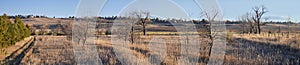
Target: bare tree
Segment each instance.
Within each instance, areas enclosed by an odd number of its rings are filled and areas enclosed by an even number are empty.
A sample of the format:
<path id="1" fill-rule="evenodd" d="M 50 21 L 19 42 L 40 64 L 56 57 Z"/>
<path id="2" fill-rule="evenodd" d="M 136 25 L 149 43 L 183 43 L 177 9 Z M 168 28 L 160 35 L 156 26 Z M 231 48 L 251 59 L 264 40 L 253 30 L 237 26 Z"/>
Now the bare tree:
<path id="1" fill-rule="evenodd" d="M 71 40 L 72 36 L 72 25 L 73 21 L 61 22 L 63 21 L 58 21 L 59 24 L 58 25 L 62 33 L 66 36 L 67 36 L 67 39 L 70 40 Z"/>
<path id="2" fill-rule="evenodd" d="M 40 33 L 41 35 L 45 35 L 49 32 L 47 32 L 48 28 L 48 25 L 44 24 L 46 25 L 42 25 L 41 28 Z"/>
<path id="3" fill-rule="evenodd" d="M 241 33 L 253 33 L 255 30 L 255 23 L 251 18 L 251 14 L 249 13 L 246 14 L 240 17 L 239 18 L 241 22 L 242 31 L 244 31 Z"/>
<path id="4" fill-rule="evenodd" d="M 261 32 L 261 24 L 262 16 L 266 13 L 268 12 L 266 7 L 264 6 L 257 6 L 252 9 L 254 12 L 254 16 L 252 18 L 255 22 L 257 26 L 257 30 L 256 28 L 257 31 L 256 34 L 260 34 Z"/>
<path id="5" fill-rule="evenodd" d="M 214 22 L 216 18 L 217 17 L 219 12 L 215 12 L 211 14 L 212 13 L 204 12 L 203 11 L 203 15 L 208 21 L 208 25 L 205 25 L 205 30 L 207 31 L 207 35 L 208 35 L 210 40 L 213 40 L 214 36 L 215 35 L 211 32 L 214 32 L 210 29 L 213 29 L 211 28 L 213 20 Z"/>
<path id="6" fill-rule="evenodd" d="M 291 19 L 293 18 L 290 16 L 287 18 L 287 20 L 288 26 L 287 24 L 288 28 L 288 33 L 287 35 L 288 39 L 291 31 L 290 28 L 292 27 L 290 27 L 292 23 Z"/>
<path id="7" fill-rule="evenodd" d="M 135 43 L 135 38 L 136 38 L 139 36 L 135 33 L 137 32 L 136 27 L 137 27 L 136 22 L 139 21 L 137 18 L 133 17 L 131 13 L 125 15 L 129 15 L 128 16 L 121 18 L 117 18 L 114 22 L 114 24 L 111 30 L 113 36 L 114 35 L 118 37 L 116 38 L 119 38 L 121 40 L 127 41 L 123 43 L 127 43 L 128 40 L 131 44 Z"/>
<path id="8" fill-rule="evenodd" d="M 149 21 L 150 12 L 142 11 L 138 11 L 131 13 L 131 14 L 135 16 L 139 19 L 140 19 L 139 22 L 142 26 L 143 34 L 144 35 L 146 35 L 146 29 L 147 23 L 146 25 L 147 21 L 148 19 Z"/>
<path id="9" fill-rule="evenodd" d="M 94 35 L 96 23 L 94 18 L 85 17 L 83 18 L 74 19 L 77 20 L 73 23 L 72 32 L 73 41 L 77 42 L 76 43 L 85 45 L 87 42 L 88 44 L 87 40 Z"/>
<path id="10" fill-rule="evenodd" d="M 135 41 L 134 39 L 136 35 L 135 34 L 135 27 L 136 29 L 135 23 L 132 22 L 135 22 L 131 19 L 129 19 L 129 22 L 126 22 L 131 25 L 129 34 L 130 40 L 130 41 L 132 44 L 136 42 Z"/>
<path id="11" fill-rule="evenodd" d="M 202 10 L 203 12 L 204 10 L 203 15 L 208 21 L 207 23 L 208 23 L 205 28 L 207 29 L 208 33 L 209 34 L 207 34 L 210 40 L 210 41 L 209 45 L 212 47 L 209 47 L 209 59 L 208 64 L 221 64 L 223 61 L 222 57 L 224 57 L 225 53 L 226 46 L 227 42 L 226 39 L 228 40 L 226 36 L 227 36 L 225 21 L 221 21 L 220 19 L 222 19 L 222 12 L 220 10 L 216 9 L 211 8 L 213 9 Z"/>
<path id="12" fill-rule="evenodd" d="M 210 48 L 209 55 L 211 55 L 211 53 L 213 46 L 212 48 L 214 41 L 214 39 L 216 35 L 216 33 L 212 33 L 217 31 L 215 30 L 217 29 L 213 28 L 212 29 L 213 23 L 214 22 L 218 21 L 216 19 L 219 14 L 220 13 L 215 11 L 213 12 L 202 12 L 203 15 L 201 16 L 203 16 L 207 19 L 208 23 L 207 21 L 208 24 L 204 25 L 204 27 L 207 33 L 206 32 L 206 36 L 208 36 L 211 42 L 210 45 L 211 47 Z"/>
<path id="13" fill-rule="evenodd" d="M 102 33 L 101 28 L 103 28 L 101 24 L 101 20 L 97 18 L 96 27 L 96 31 L 97 33 L 96 36 L 98 40 L 99 38 Z"/>

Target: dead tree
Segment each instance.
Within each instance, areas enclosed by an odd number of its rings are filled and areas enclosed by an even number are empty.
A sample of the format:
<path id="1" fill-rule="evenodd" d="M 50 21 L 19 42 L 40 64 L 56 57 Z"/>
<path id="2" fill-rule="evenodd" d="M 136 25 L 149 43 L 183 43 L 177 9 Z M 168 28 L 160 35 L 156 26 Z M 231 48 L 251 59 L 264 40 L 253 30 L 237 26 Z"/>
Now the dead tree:
<path id="1" fill-rule="evenodd" d="M 266 13 L 268 12 L 266 7 L 264 6 L 257 6 L 252 9 L 254 12 L 254 16 L 252 18 L 255 22 L 256 26 L 257 24 L 257 30 L 256 28 L 257 32 L 254 33 L 259 34 L 261 33 L 261 24 L 262 16 Z"/>
<path id="2" fill-rule="evenodd" d="M 50 25 L 44 24 L 46 25 L 42 25 L 41 29 L 42 35 L 46 35 L 50 33 L 49 29 L 50 31 L 49 26 Z"/>
<path id="3" fill-rule="evenodd" d="M 253 33 L 254 32 L 254 28 L 255 28 L 253 20 L 252 21 L 250 13 L 248 13 L 244 15 L 239 18 L 241 22 L 242 32 L 243 33 Z"/>
<path id="4" fill-rule="evenodd" d="M 291 37 L 289 36 L 291 31 L 290 29 L 291 27 L 290 28 L 291 24 L 293 24 L 291 20 L 291 19 L 290 15 L 287 19 L 288 26 L 287 24 L 288 28 L 287 38 Z"/>
<path id="5" fill-rule="evenodd" d="M 213 31 L 212 25 L 213 25 L 212 21 L 213 22 L 217 21 L 215 20 L 216 18 L 219 14 L 219 12 L 202 12 L 203 16 L 207 19 L 208 23 L 207 21 L 208 24 L 204 25 L 205 30 L 207 31 L 206 36 L 208 36 L 211 42 L 210 45 L 211 47 L 210 48 L 209 55 L 211 55 L 212 48 L 214 41 L 214 39 L 216 35 L 216 33 L 212 33 L 217 31 Z"/>
<path id="6" fill-rule="evenodd" d="M 150 13 L 148 12 L 142 11 L 138 11 L 140 12 L 133 12 L 132 15 L 135 15 L 139 20 L 138 24 L 139 22 L 142 26 L 143 35 L 146 35 L 146 29 L 147 23 L 146 25 L 148 18 L 149 20 Z"/>
<path id="7" fill-rule="evenodd" d="M 67 39 L 70 40 L 72 39 L 72 25 L 73 21 L 65 21 L 67 22 L 58 21 L 59 24 L 58 25 L 61 31 L 62 33 L 63 31 L 63 35 L 67 36 Z"/>
<path id="8" fill-rule="evenodd" d="M 119 29 L 117 30 L 113 30 L 113 32 L 118 32 L 117 36 L 118 34 L 120 37 L 121 38 L 125 39 L 123 40 L 125 41 L 130 40 L 128 41 L 132 44 L 135 43 L 135 39 L 139 36 L 136 34 L 137 30 L 136 31 L 137 26 L 136 21 L 137 23 L 138 19 L 134 17 L 128 16 L 129 17 L 122 18 L 115 21 L 116 24 L 114 25 L 119 25 L 115 27 Z"/>
<path id="9" fill-rule="evenodd" d="M 74 19 L 77 20 L 73 23 L 72 34 L 73 41 L 74 41 L 79 44 L 85 45 L 87 42 L 88 44 L 87 40 L 94 35 L 95 28 L 96 24 L 95 19 L 87 17 L 83 17 L 85 18 Z"/>

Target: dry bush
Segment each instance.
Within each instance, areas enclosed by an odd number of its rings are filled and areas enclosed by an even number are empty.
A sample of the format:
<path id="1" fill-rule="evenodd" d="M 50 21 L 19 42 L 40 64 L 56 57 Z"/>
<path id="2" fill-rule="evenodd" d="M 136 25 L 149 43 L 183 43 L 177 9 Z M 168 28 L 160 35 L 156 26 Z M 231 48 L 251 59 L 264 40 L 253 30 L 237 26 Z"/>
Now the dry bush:
<path id="1" fill-rule="evenodd" d="M 227 32 L 226 39 L 228 43 L 232 43 L 234 40 L 233 33 Z"/>
<path id="2" fill-rule="evenodd" d="M 291 38 L 287 41 L 288 45 L 295 48 L 300 48 L 300 37 L 299 39 L 300 36 L 296 36 L 292 38 Z"/>

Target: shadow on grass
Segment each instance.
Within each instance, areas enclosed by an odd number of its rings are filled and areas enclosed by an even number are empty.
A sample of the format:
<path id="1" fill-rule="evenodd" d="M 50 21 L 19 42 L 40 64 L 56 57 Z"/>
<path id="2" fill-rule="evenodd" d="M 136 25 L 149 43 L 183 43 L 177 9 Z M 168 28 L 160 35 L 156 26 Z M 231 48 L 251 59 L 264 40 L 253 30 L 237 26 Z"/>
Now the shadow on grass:
<path id="1" fill-rule="evenodd" d="M 99 55 L 100 58 L 102 62 L 102 64 L 107 65 L 122 65 L 120 61 L 118 60 L 117 59 L 115 52 L 112 51 L 114 51 L 112 47 L 105 46 L 99 45 L 97 45 L 97 48 L 101 50 L 104 50 L 104 52 L 100 52 Z"/>
<path id="2" fill-rule="evenodd" d="M 29 50 L 30 49 L 31 49 L 34 44 L 35 38 L 34 40 L 32 39 L 33 40 L 29 42 L 24 45 L 12 53 L 12 54 L 5 58 L 4 63 L 4 64 L 11 65 L 15 65 L 20 64 L 21 60 L 23 59 L 25 55 Z M 20 51 L 22 52 L 18 54 L 17 52 Z"/>
<path id="3" fill-rule="evenodd" d="M 283 45 L 266 43 L 254 41 L 249 40 L 240 38 L 236 38 L 234 43 L 229 43 L 226 45 L 230 47 L 233 49 L 227 49 L 226 54 L 226 56 L 232 56 L 238 59 L 232 60 L 225 60 L 225 64 L 255 64 L 272 65 L 292 65 L 299 64 L 300 62 L 300 50 L 289 46 L 287 45 Z"/>

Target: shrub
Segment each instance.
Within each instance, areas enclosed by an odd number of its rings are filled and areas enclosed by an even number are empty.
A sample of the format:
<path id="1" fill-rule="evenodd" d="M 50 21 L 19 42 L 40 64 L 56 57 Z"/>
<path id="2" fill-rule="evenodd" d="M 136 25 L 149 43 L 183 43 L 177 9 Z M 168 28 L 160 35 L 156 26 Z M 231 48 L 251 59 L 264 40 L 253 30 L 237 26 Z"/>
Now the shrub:
<path id="1" fill-rule="evenodd" d="M 111 32 L 110 31 L 106 31 L 105 34 L 106 35 L 111 35 Z"/>
<path id="2" fill-rule="evenodd" d="M 234 41 L 233 37 L 233 33 L 227 32 L 226 37 L 226 41 L 227 39 L 228 43 L 230 43 Z"/>
<path id="3" fill-rule="evenodd" d="M 0 16 L 0 27 L 1 25 L 0 30 L 0 48 L 2 48 L 10 46 L 15 44 L 16 42 L 20 41 L 25 38 L 30 36 L 31 33 L 28 26 L 25 26 L 21 19 L 18 17 L 17 16 L 13 24 L 12 22 L 11 22 L 6 14 L 2 15 L 4 16 Z"/>

